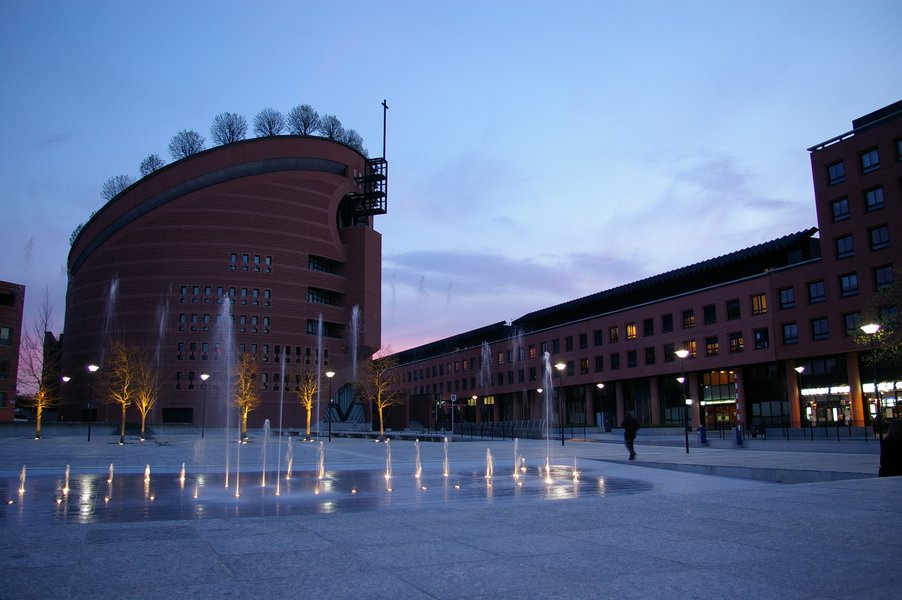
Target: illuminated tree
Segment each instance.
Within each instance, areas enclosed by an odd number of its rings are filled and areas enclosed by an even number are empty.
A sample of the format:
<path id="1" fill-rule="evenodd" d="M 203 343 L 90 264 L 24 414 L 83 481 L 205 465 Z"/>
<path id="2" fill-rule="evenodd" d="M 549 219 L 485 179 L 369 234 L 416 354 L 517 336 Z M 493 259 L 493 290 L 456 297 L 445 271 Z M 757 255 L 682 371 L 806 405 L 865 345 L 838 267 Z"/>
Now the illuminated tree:
<path id="1" fill-rule="evenodd" d="M 31 329 L 24 334 L 20 355 L 22 379 L 24 384 L 33 390 L 32 405 L 35 415 L 35 439 L 41 439 L 42 418 L 44 410 L 53 407 L 58 399 L 59 381 L 58 361 L 56 340 L 49 330 L 52 324 L 52 307 L 49 297 L 49 289 L 45 288 L 43 300 L 37 317 Z"/>
<path id="2" fill-rule="evenodd" d="M 137 392 L 139 375 L 135 351 L 124 342 L 118 340 L 113 342 L 109 355 L 108 364 L 102 371 L 103 375 L 101 384 L 102 396 L 108 403 L 118 405 L 121 409 L 120 445 L 125 443 L 126 412 L 128 407 L 134 400 Z"/>
<path id="3" fill-rule="evenodd" d="M 873 335 L 869 335 L 857 328 L 852 332 L 855 343 L 863 348 L 873 348 L 875 352 L 868 352 L 862 356 L 865 364 L 872 364 L 875 359 L 883 366 L 902 358 L 902 322 L 898 311 L 902 303 L 902 267 L 897 267 L 892 272 L 891 279 L 863 305 L 860 320 L 860 325 L 875 323 L 880 325 L 880 329 Z"/>
<path id="4" fill-rule="evenodd" d="M 145 428 L 147 416 L 158 400 L 158 382 L 156 365 L 147 352 L 143 351 L 135 351 L 135 367 L 136 373 L 134 403 L 141 416 L 141 423 L 140 440 L 145 441 Z"/>
<path id="5" fill-rule="evenodd" d="M 297 387 L 296 393 L 301 405 L 306 411 L 307 416 L 306 425 L 306 437 L 309 439 L 311 432 L 311 427 L 314 404 L 314 399 L 318 389 L 316 371 L 308 366 L 299 369 L 295 376 Z"/>
<path id="6" fill-rule="evenodd" d="M 242 441 L 247 438 L 247 421 L 249 413 L 258 407 L 261 402 L 256 386 L 256 360 L 248 353 L 244 352 L 240 355 L 237 370 L 237 377 L 236 396 L 234 402 L 235 407 L 238 408 L 241 422 L 241 431 L 240 436 Z"/>
<path id="7" fill-rule="evenodd" d="M 401 383 L 395 370 L 397 360 L 390 356 L 390 349 L 383 347 L 369 360 L 363 364 L 359 387 L 361 396 L 371 401 L 378 414 L 379 421 L 380 439 L 384 438 L 384 410 L 388 407 L 402 403 L 402 397 L 399 391 Z"/>

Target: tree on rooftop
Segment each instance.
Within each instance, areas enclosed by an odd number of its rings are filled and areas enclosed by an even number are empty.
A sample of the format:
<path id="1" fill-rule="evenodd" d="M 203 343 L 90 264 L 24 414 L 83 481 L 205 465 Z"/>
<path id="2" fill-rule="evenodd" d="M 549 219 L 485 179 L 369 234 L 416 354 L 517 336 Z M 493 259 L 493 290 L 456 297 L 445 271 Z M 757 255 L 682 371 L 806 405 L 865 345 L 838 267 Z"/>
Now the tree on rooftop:
<path id="1" fill-rule="evenodd" d="M 308 103 L 294 107 L 288 113 L 287 123 L 289 132 L 294 135 L 312 135 L 320 130 L 321 120 L 319 115 Z"/>
<path id="2" fill-rule="evenodd" d="M 123 174 L 121 175 L 114 176 L 105 181 L 101 188 L 101 196 L 105 201 L 109 201 L 131 185 L 135 181 L 131 176 Z"/>
<path id="3" fill-rule="evenodd" d="M 139 169 L 143 178 L 150 174 L 161 168 L 165 165 L 165 161 L 158 155 L 152 153 L 145 158 L 141 163 Z"/>
<path id="4" fill-rule="evenodd" d="M 168 148 L 173 160 L 179 160 L 200 152 L 204 150 L 205 138 L 198 133 L 192 130 L 182 130 L 173 136 L 170 141 Z"/>
<path id="5" fill-rule="evenodd" d="M 335 115 L 324 115 L 321 120 L 320 129 L 321 133 L 330 140 L 335 140 L 342 141 L 345 135 L 345 130 L 340 121 Z"/>
<path id="6" fill-rule="evenodd" d="M 280 135 L 286 128 L 286 120 L 282 113 L 275 109 L 271 108 L 264 108 L 254 117 L 254 132 L 257 137 L 268 137 Z"/>
<path id="7" fill-rule="evenodd" d="M 246 120 L 243 116 L 237 113 L 224 112 L 214 117 L 211 129 L 211 137 L 216 144 L 223 145 L 239 141 L 245 138 L 248 128 Z"/>
<path id="8" fill-rule="evenodd" d="M 341 141 L 353 148 L 365 156 L 368 155 L 363 145 L 363 138 L 355 129 L 346 129 L 342 138 Z"/>

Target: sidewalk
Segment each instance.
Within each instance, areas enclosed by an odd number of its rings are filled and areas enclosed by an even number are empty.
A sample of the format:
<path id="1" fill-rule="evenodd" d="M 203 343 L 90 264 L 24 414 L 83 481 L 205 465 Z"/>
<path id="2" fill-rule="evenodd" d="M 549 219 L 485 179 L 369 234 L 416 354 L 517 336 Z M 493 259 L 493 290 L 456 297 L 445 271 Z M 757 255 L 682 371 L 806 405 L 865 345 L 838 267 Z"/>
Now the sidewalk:
<path id="1" fill-rule="evenodd" d="M 141 520 L 76 522 L 86 500 L 84 491 L 73 498 L 69 522 L 56 517 L 18 521 L 41 498 L 35 490 L 15 497 L 16 476 L 24 463 L 37 479 L 58 477 L 66 463 L 76 472 L 101 473 L 114 461 L 117 473 L 138 473 L 148 463 L 155 473 L 176 473 L 184 461 L 189 473 L 224 467 L 226 444 L 221 432 L 209 432 L 202 442 L 192 436 L 160 436 L 151 443 L 119 445 L 109 440 L 62 437 L 0 439 L 0 471 L 13 485 L 12 503 L 0 508 L 0 599 L 238 598 L 375 599 L 587 598 L 897 598 L 896 570 L 902 553 L 902 478 L 874 478 L 877 456 L 700 448 L 637 445 L 638 461 L 626 461 L 623 445 L 593 441 L 518 441 L 518 449 L 530 467 L 523 493 L 512 483 L 513 441 L 456 441 L 448 446 L 454 477 L 442 479 L 443 443 L 419 444 L 425 483 L 414 485 L 415 443 L 390 443 L 394 491 L 375 488 L 352 497 L 342 486 L 349 473 L 380 473 L 386 467 L 386 445 L 346 439 L 323 443 L 328 485 L 317 497 L 308 496 L 310 511 L 287 511 L 280 516 L 234 516 L 261 503 L 247 492 L 241 501 L 222 501 L 233 516 L 213 517 L 215 502 L 189 518 L 150 509 L 149 499 L 134 499 Z M 856 473 L 864 478 L 791 485 L 670 470 L 687 467 L 744 467 L 799 472 Z M 575 463 L 582 474 L 578 485 L 559 475 L 554 484 L 543 484 L 534 472 L 548 449 L 561 474 Z M 292 444 L 298 474 L 313 470 L 319 444 Z M 262 446 L 258 437 L 242 448 L 241 464 L 259 472 Z M 485 483 L 487 456 L 493 457 L 495 486 Z"/>

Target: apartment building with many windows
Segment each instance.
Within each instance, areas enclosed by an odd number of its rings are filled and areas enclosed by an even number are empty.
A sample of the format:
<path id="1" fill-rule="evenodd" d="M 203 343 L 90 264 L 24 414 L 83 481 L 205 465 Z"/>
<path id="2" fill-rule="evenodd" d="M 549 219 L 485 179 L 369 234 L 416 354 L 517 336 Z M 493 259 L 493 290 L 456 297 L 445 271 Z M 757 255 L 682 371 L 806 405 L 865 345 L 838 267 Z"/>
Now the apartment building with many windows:
<path id="1" fill-rule="evenodd" d="M 608 423 L 618 423 L 629 410 L 646 424 L 681 425 L 688 416 L 693 426 L 729 427 L 738 422 L 756 426 L 868 425 L 877 412 L 875 378 L 885 418 L 900 417 L 899 389 L 902 372 L 894 362 L 871 364 L 868 345 L 860 343 L 862 319 L 875 320 L 885 328 L 896 327 L 898 306 L 883 300 L 895 284 L 902 261 L 902 101 L 853 121 L 852 130 L 809 148 L 819 227 L 793 233 L 753 247 L 531 313 L 509 323 L 498 323 L 398 353 L 397 371 L 407 403 L 392 415 L 396 427 L 414 420 L 426 426 L 447 425 L 452 407 L 456 421 L 501 422 L 545 419 L 543 396 L 550 382 L 560 395 L 549 417 L 554 423 L 595 425 L 600 413 Z M 689 352 L 683 360 L 676 355 L 677 349 Z M 693 401 L 687 412 L 684 396 Z"/>

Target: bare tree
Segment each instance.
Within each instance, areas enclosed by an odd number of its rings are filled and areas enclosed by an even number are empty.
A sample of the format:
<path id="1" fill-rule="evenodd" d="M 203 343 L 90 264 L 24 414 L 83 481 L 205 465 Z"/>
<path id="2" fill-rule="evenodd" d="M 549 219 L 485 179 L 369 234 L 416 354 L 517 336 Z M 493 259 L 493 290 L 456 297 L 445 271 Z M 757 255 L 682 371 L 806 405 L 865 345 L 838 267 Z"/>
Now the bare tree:
<path id="1" fill-rule="evenodd" d="M 118 340 L 113 342 L 109 356 L 109 363 L 103 371 L 103 375 L 101 383 L 102 396 L 107 403 L 120 405 L 121 409 L 120 444 L 125 444 L 126 410 L 134 399 L 137 387 L 138 373 L 134 350 L 129 345 Z"/>
<path id="2" fill-rule="evenodd" d="M 282 113 L 275 109 L 271 108 L 264 108 L 254 117 L 254 132 L 257 137 L 268 137 L 280 135 L 286 129 L 286 120 Z"/>
<path id="3" fill-rule="evenodd" d="M 395 369 L 397 362 L 390 354 L 390 348 L 383 347 L 369 360 L 364 363 L 362 370 L 362 376 L 359 383 L 360 395 L 372 402 L 378 414 L 379 421 L 380 439 L 384 438 L 384 410 L 391 406 L 402 403 L 400 392 L 400 381 Z"/>
<path id="4" fill-rule="evenodd" d="M 289 132 L 295 135 L 312 135 L 320 129 L 321 120 L 319 114 L 309 105 L 305 104 L 294 107 L 289 111 L 287 121 Z"/>
<path id="5" fill-rule="evenodd" d="M 368 154 L 363 146 L 363 138 L 355 129 L 346 129 L 342 137 L 341 141 L 353 148 L 365 156 Z"/>
<path id="6" fill-rule="evenodd" d="M 192 130 L 182 130 L 173 136 L 169 144 L 168 148 L 173 160 L 179 160 L 197 153 L 204 150 L 205 138 L 198 133 Z"/>
<path id="7" fill-rule="evenodd" d="M 24 332 L 20 356 L 22 378 L 25 385 L 34 390 L 31 403 L 35 414 L 35 439 L 41 439 L 42 418 L 43 412 L 54 405 L 58 399 L 59 377 L 56 340 L 50 331 L 52 324 L 52 308 L 49 289 L 45 287 L 44 294 L 38 315 L 31 329 Z"/>
<path id="8" fill-rule="evenodd" d="M 299 367 L 295 377 L 297 389 L 296 393 L 303 409 L 305 409 L 307 417 L 306 422 L 306 438 L 309 439 L 311 434 L 312 417 L 314 405 L 314 399 L 318 389 L 316 370 L 306 366 L 304 367 Z"/>
<path id="9" fill-rule="evenodd" d="M 345 132 L 340 120 L 335 115 L 324 115 L 321 120 L 320 131 L 324 136 L 331 140 L 343 140 Z"/>
<path id="10" fill-rule="evenodd" d="M 240 438 L 244 441 L 247 437 L 247 423 L 249 412 L 257 408 L 261 402 L 256 385 L 256 362 L 249 353 L 245 352 L 240 355 L 237 371 L 237 377 L 236 396 L 233 403 L 238 409 L 241 422 Z"/>
<path id="11" fill-rule="evenodd" d="M 135 351 L 135 366 L 136 374 L 135 397 L 134 403 L 141 416 L 140 440 L 145 441 L 145 429 L 147 416 L 158 400 L 158 379 L 156 365 L 148 353 L 143 351 Z"/>
<path id="12" fill-rule="evenodd" d="M 101 195 L 104 200 L 109 201 L 131 185 L 135 181 L 131 176 L 123 174 L 121 175 L 114 176 L 105 181 L 101 189 Z"/>
<path id="13" fill-rule="evenodd" d="M 243 116 L 237 113 L 224 112 L 214 117 L 213 123 L 211 127 L 211 137 L 216 144 L 223 145 L 239 141 L 245 138 L 248 128 L 246 120 Z"/>
<path id="14" fill-rule="evenodd" d="M 141 163 L 139 169 L 142 177 L 145 177 L 150 174 L 161 168 L 165 165 L 165 161 L 161 157 L 156 154 L 149 154 Z"/>

